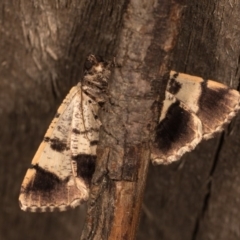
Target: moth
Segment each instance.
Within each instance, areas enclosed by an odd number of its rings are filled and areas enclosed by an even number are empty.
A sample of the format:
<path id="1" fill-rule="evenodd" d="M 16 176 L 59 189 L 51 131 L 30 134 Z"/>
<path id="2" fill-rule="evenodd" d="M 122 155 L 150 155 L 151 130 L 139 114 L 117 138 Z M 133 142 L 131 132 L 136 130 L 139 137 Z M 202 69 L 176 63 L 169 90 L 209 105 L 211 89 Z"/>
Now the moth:
<path id="1" fill-rule="evenodd" d="M 111 64 L 91 54 L 86 60 L 83 81 L 72 88 L 59 108 L 36 153 L 22 183 L 19 200 L 21 210 L 33 212 L 62 211 L 75 207 L 88 200 L 91 179 L 95 169 L 96 149 L 99 138 L 99 130 L 101 123 L 97 115 L 100 108 L 108 98 L 107 89 Z M 160 114 L 154 141 L 151 147 L 151 161 L 156 164 L 168 164 L 179 159 L 184 153 L 193 150 L 201 140 L 213 137 L 216 132 L 222 131 L 224 126 L 235 116 L 240 107 L 240 97 L 239 92 L 224 85 L 210 80 L 205 81 L 201 78 L 171 71 L 162 110 Z"/>

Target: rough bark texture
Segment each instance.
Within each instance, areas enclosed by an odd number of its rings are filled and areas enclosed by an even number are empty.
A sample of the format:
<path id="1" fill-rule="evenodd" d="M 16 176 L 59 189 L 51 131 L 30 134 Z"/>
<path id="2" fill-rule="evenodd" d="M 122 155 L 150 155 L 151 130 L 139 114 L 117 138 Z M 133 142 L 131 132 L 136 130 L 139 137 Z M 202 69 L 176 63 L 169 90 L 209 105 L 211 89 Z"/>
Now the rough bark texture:
<path id="1" fill-rule="evenodd" d="M 182 160 L 169 166 L 151 166 L 149 171 L 145 194 L 142 218 L 138 239 L 159 239 L 174 240 L 178 239 L 191 240 L 212 240 L 216 239 L 225 240 L 235 240 L 240 239 L 240 209 L 239 205 L 240 191 L 240 157 L 239 153 L 240 135 L 240 119 L 238 115 L 223 134 L 219 134 L 216 138 L 202 143 L 191 153 L 185 155 Z M 236 89 L 239 84 L 240 24 L 239 14 L 240 6 L 238 2 L 225 0 L 212 1 L 190 1 L 185 12 L 185 20 L 174 55 L 172 69 L 194 75 L 201 76 L 219 81 Z"/>
<path id="2" fill-rule="evenodd" d="M 1 32 L 0 43 L 0 117 L 1 121 L 0 140 L 0 204 L 1 208 L 0 219 L 0 240 L 31 239 L 67 239 L 71 240 L 79 239 L 84 213 L 81 208 L 65 213 L 33 214 L 20 211 L 17 200 L 21 182 L 32 157 L 59 104 L 69 89 L 81 78 L 83 62 L 87 54 L 92 53 L 101 55 L 109 59 L 116 55 L 117 61 L 122 64 L 121 73 L 118 68 L 114 74 L 115 78 L 122 78 L 122 90 L 125 83 L 124 79 L 139 79 L 139 87 L 153 80 L 162 60 L 163 52 L 158 52 L 161 46 L 152 49 L 147 47 L 141 37 L 130 44 L 121 42 L 124 26 L 124 15 L 131 1 L 94 1 L 72 0 L 42 2 L 38 1 L 2 0 L 0 6 L 0 28 Z M 240 190 L 239 165 L 240 121 L 239 115 L 224 134 L 218 135 L 218 138 L 200 144 L 194 152 L 186 155 L 181 161 L 167 166 L 150 166 L 144 201 L 143 212 L 137 239 L 188 240 L 200 240 L 225 239 L 236 240 L 240 238 L 240 213 L 239 202 Z M 185 19 L 179 41 L 174 54 L 172 69 L 218 80 L 237 89 L 239 79 L 240 27 L 240 6 L 236 1 L 222 0 L 208 0 L 204 1 L 192 0 L 185 7 Z M 129 159 L 136 168 L 136 159 L 146 159 L 148 154 L 147 144 L 138 145 L 140 136 L 132 134 L 127 143 L 119 142 L 130 150 L 120 158 L 121 148 L 116 147 L 115 152 L 104 147 L 109 146 L 106 134 L 102 132 L 104 140 L 101 146 L 98 165 L 103 160 L 104 164 L 110 164 L 106 159 L 115 159 L 117 165 Z M 132 165 L 122 171 L 125 180 L 119 188 L 131 189 L 132 180 L 136 172 L 128 171 Z M 138 101 L 142 99 L 146 89 L 128 93 L 139 95 L 134 102 L 137 120 L 142 113 Z M 145 17 L 150 17 L 152 22 L 161 16 L 161 7 L 158 12 L 148 13 L 137 19 L 136 25 L 145 23 Z M 139 47 L 137 40 L 142 41 L 144 51 L 126 58 L 126 45 L 133 53 L 135 47 Z M 118 108 L 126 109 L 125 103 L 120 101 L 121 95 L 117 97 L 118 92 L 113 99 L 116 106 L 109 106 L 111 110 Z M 151 42 L 158 33 L 156 29 L 149 32 L 150 25 L 146 22 L 146 40 Z M 114 172 L 112 189 L 116 189 L 115 196 L 122 196 L 117 187 L 118 172 Z M 101 171 L 94 178 L 97 184 L 106 176 Z M 143 128 L 142 140 L 149 138 L 149 129 Z M 114 197 L 114 202 L 108 202 L 109 206 L 113 206 L 123 199 Z M 128 132 L 138 130 L 126 124 L 124 129 L 128 126 Z M 122 129 L 114 128 L 114 134 L 121 134 Z M 156 10 L 165 1 L 151 2 L 157 4 Z M 109 85 L 112 90 L 117 89 L 113 82 Z M 145 121 L 153 116 L 142 116 Z M 139 7 L 136 0 L 131 6 Z M 112 173 L 115 166 L 108 166 Z M 168 68 L 165 67 L 159 71 L 163 73 Z M 137 155 L 137 149 L 143 150 Z M 116 123 L 109 121 L 109 126 Z M 97 194 L 99 189 L 94 185 Z M 142 201 L 138 201 L 137 209 Z M 135 191 L 141 196 L 141 191 Z M 104 226 L 105 231 L 110 226 Z M 132 17 L 131 10 L 128 15 Z M 113 155 L 118 153 L 118 158 Z M 120 213 L 122 217 L 126 213 Z M 135 149 L 130 143 L 135 145 Z M 136 84 L 133 80 L 132 85 Z"/>
<path id="3" fill-rule="evenodd" d="M 105 106 L 107 112 L 102 118 L 103 130 L 100 136 L 99 154 L 100 158 L 97 164 L 93 182 L 92 193 L 89 203 L 88 215 L 83 234 L 81 239 L 110 239 L 125 239 L 130 240 L 135 238 L 136 230 L 138 223 L 143 193 L 150 155 L 149 142 L 153 136 L 154 131 L 159 114 L 159 105 L 156 101 L 160 92 L 162 102 L 166 83 L 161 85 L 162 75 L 167 74 L 169 64 L 170 54 L 176 42 L 183 5 L 173 1 L 147 1 L 129 1 L 123 21 L 123 27 L 121 31 L 116 61 L 121 66 L 114 69 L 109 88 L 110 96 L 110 103 Z"/>

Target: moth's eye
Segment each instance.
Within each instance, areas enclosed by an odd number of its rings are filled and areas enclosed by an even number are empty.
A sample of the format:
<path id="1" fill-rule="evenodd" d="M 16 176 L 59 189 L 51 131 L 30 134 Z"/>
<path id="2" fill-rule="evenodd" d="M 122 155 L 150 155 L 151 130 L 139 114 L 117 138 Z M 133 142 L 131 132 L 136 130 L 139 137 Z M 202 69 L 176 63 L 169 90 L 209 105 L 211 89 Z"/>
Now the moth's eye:
<path id="1" fill-rule="evenodd" d="M 104 62 L 103 57 L 101 56 L 95 56 L 98 63 L 99 62 Z"/>
<path id="2" fill-rule="evenodd" d="M 87 59 L 85 62 L 84 66 L 86 70 L 90 70 L 94 64 L 94 62 L 90 60 Z"/>

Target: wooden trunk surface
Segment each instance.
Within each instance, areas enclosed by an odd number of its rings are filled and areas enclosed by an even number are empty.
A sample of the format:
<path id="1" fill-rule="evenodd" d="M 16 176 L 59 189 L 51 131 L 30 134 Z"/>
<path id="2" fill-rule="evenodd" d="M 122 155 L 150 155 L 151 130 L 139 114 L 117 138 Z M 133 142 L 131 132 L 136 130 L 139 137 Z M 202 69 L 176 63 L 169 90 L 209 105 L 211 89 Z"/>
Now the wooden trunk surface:
<path id="1" fill-rule="evenodd" d="M 138 239 L 191 240 L 235 240 L 240 239 L 240 186 L 240 115 L 238 115 L 222 134 L 218 134 L 216 138 L 203 142 L 192 152 L 185 155 L 180 161 L 168 166 L 150 166 L 145 194 L 142 218 Z M 172 69 L 190 74 L 204 77 L 208 79 L 213 79 L 239 90 L 240 17 L 239 19 L 240 4 L 233 1 L 190 1 L 185 13 L 185 18 L 177 46 L 174 53 Z"/>

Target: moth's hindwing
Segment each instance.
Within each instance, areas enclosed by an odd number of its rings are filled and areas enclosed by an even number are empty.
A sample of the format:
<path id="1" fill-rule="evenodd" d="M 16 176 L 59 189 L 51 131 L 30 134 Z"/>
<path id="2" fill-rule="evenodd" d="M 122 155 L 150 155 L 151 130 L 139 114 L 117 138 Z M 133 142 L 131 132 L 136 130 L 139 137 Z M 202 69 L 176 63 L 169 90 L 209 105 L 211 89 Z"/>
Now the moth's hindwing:
<path id="1" fill-rule="evenodd" d="M 55 117 L 45 135 L 44 139 L 34 157 L 32 161 L 32 165 L 28 170 L 22 184 L 19 199 L 21 209 L 25 211 L 37 212 L 41 212 L 57 210 L 62 211 L 78 206 L 83 201 L 88 200 L 89 190 L 89 184 L 95 167 L 96 151 L 96 144 L 98 140 L 98 132 L 100 125 L 99 121 L 95 117 L 93 112 L 97 112 L 97 105 L 95 106 L 93 102 L 86 94 L 82 92 L 80 83 L 77 86 L 73 87 L 59 108 Z"/>
<path id="2" fill-rule="evenodd" d="M 171 71 L 166 93 L 166 98 L 157 129 L 155 141 L 153 145 L 151 158 L 154 163 L 162 163 L 167 164 L 178 159 L 186 152 L 191 150 L 203 139 L 208 139 L 213 137 L 216 132 L 222 131 L 224 126 L 235 116 L 240 107 L 240 99 L 239 92 L 220 83 L 209 80 L 205 81 L 201 78 Z M 191 132 L 188 125 L 188 119 L 186 122 L 186 113 L 193 118 L 198 118 L 202 128 L 191 125 L 192 131 L 197 133 L 195 138 L 193 133 L 191 138 Z M 173 95 L 175 100 L 171 103 L 167 104 L 169 96 Z M 179 105 L 186 106 L 185 110 L 179 110 L 179 106 L 176 102 L 182 103 Z"/>

